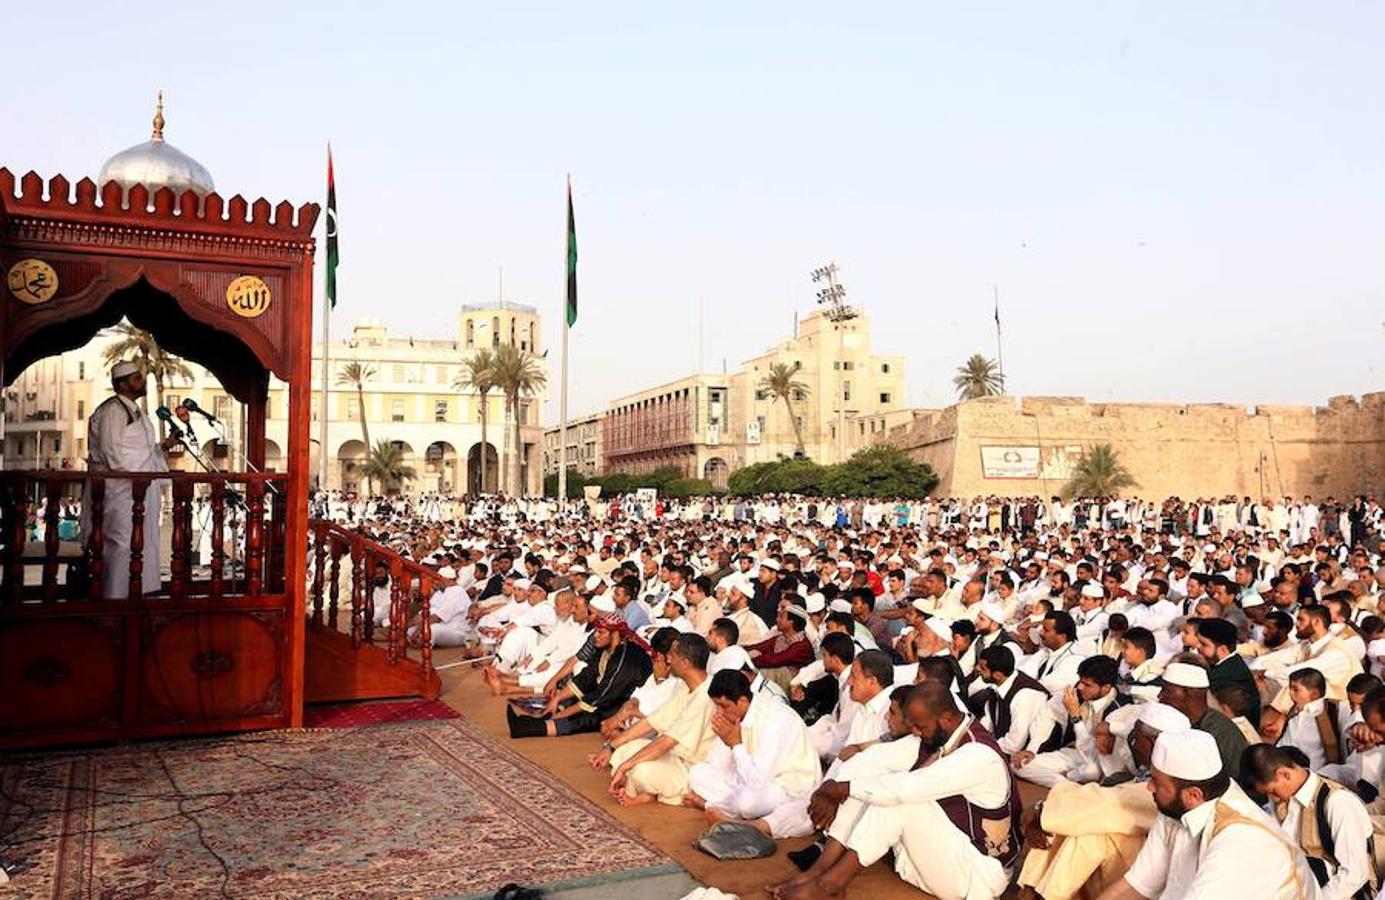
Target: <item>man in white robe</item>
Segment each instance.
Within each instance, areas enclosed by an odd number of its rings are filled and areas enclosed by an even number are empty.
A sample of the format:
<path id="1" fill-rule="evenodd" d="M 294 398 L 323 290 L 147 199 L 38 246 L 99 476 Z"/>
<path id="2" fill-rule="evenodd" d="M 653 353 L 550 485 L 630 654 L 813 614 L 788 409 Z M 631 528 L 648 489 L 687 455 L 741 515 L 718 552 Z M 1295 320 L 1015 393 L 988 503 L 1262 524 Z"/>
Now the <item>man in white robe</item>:
<path id="1" fill-rule="evenodd" d="M 111 372 L 113 395 L 97 406 L 88 420 L 89 472 L 168 472 L 165 452 L 179 442 L 173 435 L 159 443 L 153 424 L 136 402 L 147 394 L 145 374 L 134 362 L 116 363 Z M 102 596 L 107 599 L 122 599 L 129 596 L 133 506 L 132 481 L 107 478 L 105 484 L 102 526 Z M 162 587 L 160 529 L 162 481 L 151 479 L 144 493 L 142 569 L 140 587 L 143 594 L 157 593 Z M 88 480 L 84 491 L 81 520 L 83 534 L 91 536 L 92 485 Z"/>

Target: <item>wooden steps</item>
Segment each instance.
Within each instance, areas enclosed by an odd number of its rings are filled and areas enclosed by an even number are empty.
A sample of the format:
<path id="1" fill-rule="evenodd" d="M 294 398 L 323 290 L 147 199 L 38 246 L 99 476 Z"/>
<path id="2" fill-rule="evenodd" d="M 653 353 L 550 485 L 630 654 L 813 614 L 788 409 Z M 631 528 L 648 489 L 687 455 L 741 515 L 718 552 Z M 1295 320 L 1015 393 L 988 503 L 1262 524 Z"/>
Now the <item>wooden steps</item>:
<path id="1" fill-rule="evenodd" d="M 350 635 L 309 622 L 306 629 L 305 700 L 310 703 L 405 697 L 437 698 L 441 691 L 441 679 L 431 668 L 426 671 L 419 659 L 400 657 L 391 665 L 385 646 L 365 643 L 353 649 Z"/>

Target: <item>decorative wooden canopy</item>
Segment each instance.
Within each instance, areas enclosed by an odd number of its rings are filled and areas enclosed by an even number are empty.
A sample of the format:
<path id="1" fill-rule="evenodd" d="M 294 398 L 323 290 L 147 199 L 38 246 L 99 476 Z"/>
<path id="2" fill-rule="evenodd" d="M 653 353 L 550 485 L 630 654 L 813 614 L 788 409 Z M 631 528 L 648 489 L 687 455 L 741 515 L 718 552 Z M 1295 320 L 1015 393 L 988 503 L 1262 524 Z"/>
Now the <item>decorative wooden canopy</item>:
<path id="1" fill-rule="evenodd" d="M 60 174 L 46 183 L 32 171 L 17 181 L 8 169 L 0 168 L 0 273 L 7 281 L 0 313 L 0 358 L 6 386 L 34 361 L 82 345 L 123 316 L 154 335 L 170 351 L 206 366 L 235 397 L 249 404 L 263 397 L 269 373 L 291 382 L 298 366 L 308 373 L 310 354 L 312 231 L 320 209 L 317 204 L 271 206 L 263 197 L 251 203 L 237 194 L 228 201 L 214 193 L 202 197 L 190 190 L 177 197 L 165 187 L 152 195 L 140 184 L 126 191 L 114 181 L 99 189 L 89 178 L 72 185 Z"/>

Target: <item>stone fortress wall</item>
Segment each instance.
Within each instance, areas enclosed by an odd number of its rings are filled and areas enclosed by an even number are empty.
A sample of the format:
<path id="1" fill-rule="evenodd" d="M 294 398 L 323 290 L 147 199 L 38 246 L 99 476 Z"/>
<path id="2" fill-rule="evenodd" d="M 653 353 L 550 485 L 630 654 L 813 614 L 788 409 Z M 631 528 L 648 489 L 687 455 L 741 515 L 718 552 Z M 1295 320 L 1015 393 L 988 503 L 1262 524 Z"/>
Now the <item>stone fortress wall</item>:
<path id="1" fill-rule="evenodd" d="M 912 419 L 877 436 L 876 443 L 894 443 L 933 467 L 941 478 L 937 496 L 1052 496 L 1060 491 L 1084 448 L 1109 442 L 1139 484 L 1126 494 L 1155 500 L 1174 495 L 1189 498 L 1231 495 L 1261 497 L 1385 494 L 1385 391 L 1361 396 L 1337 396 L 1321 407 L 1264 405 L 1249 409 L 1229 404 L 1190 404 L 1090 403 L 1079 397 L 993 397 L 967 401 L 939 410 L 914 410 Z"/>

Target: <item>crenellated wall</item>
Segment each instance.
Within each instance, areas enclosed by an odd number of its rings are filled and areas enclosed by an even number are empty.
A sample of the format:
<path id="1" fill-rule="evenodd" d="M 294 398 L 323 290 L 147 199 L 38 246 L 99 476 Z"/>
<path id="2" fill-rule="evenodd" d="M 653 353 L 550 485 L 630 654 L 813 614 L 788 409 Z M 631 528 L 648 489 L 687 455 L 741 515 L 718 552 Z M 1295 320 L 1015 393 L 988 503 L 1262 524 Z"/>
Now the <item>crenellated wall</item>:
<path id="1" fill-rule="evenodd" d="M 1252 409 L 1226 404 L 1093 404 L 1079 397 L 994 397 L 968 401 L 940 410 L 915 410 L 913 420 L 879 437 L 909 450 L 914 457 L 932 465 L 940 476 L 939 495 L 1051 495 L 1061 489 L 1078 454 L 1095 443 L 1111 443 L 1140 485 L 1129 493 L 1148 498 L 1213 496 L 1351 495 L 1385 490 L 1385 391 L 1363 395 L 1333 397 L 1323 407 L 1263 405 Z M 982 447 L 1039 448 L 1039 477 L 987 477 L 982 460 Z"/>

